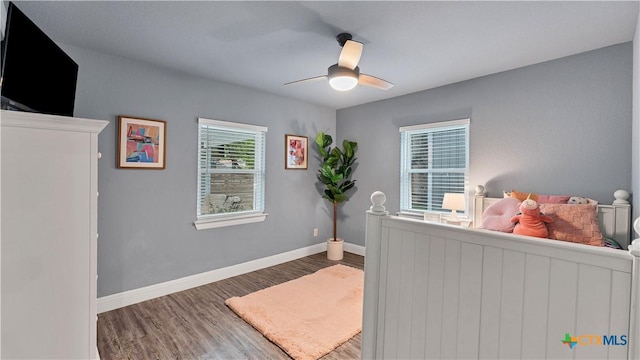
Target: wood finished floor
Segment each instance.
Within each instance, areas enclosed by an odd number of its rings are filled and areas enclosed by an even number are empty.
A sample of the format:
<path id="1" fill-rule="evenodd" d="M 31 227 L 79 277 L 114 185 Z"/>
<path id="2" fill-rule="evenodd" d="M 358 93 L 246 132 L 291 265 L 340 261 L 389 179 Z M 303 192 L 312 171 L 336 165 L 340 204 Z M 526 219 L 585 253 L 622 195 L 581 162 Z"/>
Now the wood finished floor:
<path id="1" fill-rule="evenodd" d="M 101 360 L 122 359 L 140 360 L 150 359 L 291 359 L 287 354 L 232 312 L 224 303 L 228 297 L 240 296 L 312 273 L 322 268 L 339 263 L 363 269 L 364 257 L 346 252 L 343 261 L 328 261 L 324 252 L 314 255 L 253 272 L 100 314 L 98 318 L 98 347 Z M 359 334 L 325 356 L 322 360 L 359 359 L 361 334 Z"/>

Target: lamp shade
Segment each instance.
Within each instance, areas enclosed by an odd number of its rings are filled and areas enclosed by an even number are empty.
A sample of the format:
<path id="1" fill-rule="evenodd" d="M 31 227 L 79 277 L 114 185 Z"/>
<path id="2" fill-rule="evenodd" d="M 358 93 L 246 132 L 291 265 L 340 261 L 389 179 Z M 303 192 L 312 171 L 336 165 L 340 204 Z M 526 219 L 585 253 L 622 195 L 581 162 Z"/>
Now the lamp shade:
<path id="1" fill-rule="evenodd" d="M 466 209 L 465 198 L 464 194 L 458 193 L 445 193 L 444 196 L 442 206 L 443 209 L 452 210 L 459 210 L 461 211 Z"/>
<path id="2" fill-rule="evenodd" d="M 336 76 L 338 77 L 334 77 L 329 80 L 330 84 L 335 90 L 342 91 L 347 91 L 352 89 L 357 85 L 358 81 L 357 79 L 351 76 Z"/>
<path id="3" fill-rule="evenodd" d="M 358 84 L 359 72 L 359 68 L 351 69 L 339 66 L 336 64 L 329 67 L 328 72 L 328 76 L 329 82 L 332 88 L 339 91 L 347 91 L 352 89 Z"/>

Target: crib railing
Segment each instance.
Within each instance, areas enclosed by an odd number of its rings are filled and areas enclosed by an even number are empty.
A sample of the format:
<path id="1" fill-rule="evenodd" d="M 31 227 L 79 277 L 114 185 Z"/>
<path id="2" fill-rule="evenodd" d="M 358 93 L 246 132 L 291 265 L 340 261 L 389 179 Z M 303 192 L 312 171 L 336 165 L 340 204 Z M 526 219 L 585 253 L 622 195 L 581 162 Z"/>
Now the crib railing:
<path id="1" fill-rule="evenodd" d="M 362 359 L 433 358 L 559 358 L 640 359 L 639 338 L 640 240 L 636 240 L 626 251 L 539 239 L 390 216 L 384 208 L 385 195 L 377 191 L 372 196 L 372 207 L 367 211 L 364 308 L 362 339 Z M 640 231 L 640 221 L 636 220 L 636 231 Z"/>

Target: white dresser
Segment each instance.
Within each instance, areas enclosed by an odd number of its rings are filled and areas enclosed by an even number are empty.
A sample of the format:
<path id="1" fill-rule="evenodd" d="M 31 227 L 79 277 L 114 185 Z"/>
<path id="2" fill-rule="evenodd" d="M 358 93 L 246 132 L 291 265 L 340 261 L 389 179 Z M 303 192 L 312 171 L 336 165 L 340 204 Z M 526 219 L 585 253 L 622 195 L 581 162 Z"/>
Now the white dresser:
<path id="1" fill-rule="evenodd" d="M 1 242 L 1 337 L 0 358 L 7 359 L 94 359 L 98 357 L 96 345 L 97 214 L 98 134 L 109 122 L 103 121 L 2 110 L 0 114 L 1 132 L 0 152 L 1 202 L 0 238 Z"/>

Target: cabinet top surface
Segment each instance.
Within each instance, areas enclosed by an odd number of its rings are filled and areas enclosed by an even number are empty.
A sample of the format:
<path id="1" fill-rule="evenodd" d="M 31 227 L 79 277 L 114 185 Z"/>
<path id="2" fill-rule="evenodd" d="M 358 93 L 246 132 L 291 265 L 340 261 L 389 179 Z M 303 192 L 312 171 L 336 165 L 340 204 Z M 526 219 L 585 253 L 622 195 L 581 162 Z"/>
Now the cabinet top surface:
<path id="1" fill-rule="evenodd" d="M 110 123 L 105 120 L 100 120 L 53 115 L 5 110 L 0 110 L 0 123 L 3 127 L 7 126 L 12 127 L 43 128 L 47 129 L 72 131 L 91 132 L 98 133 Z"/>

